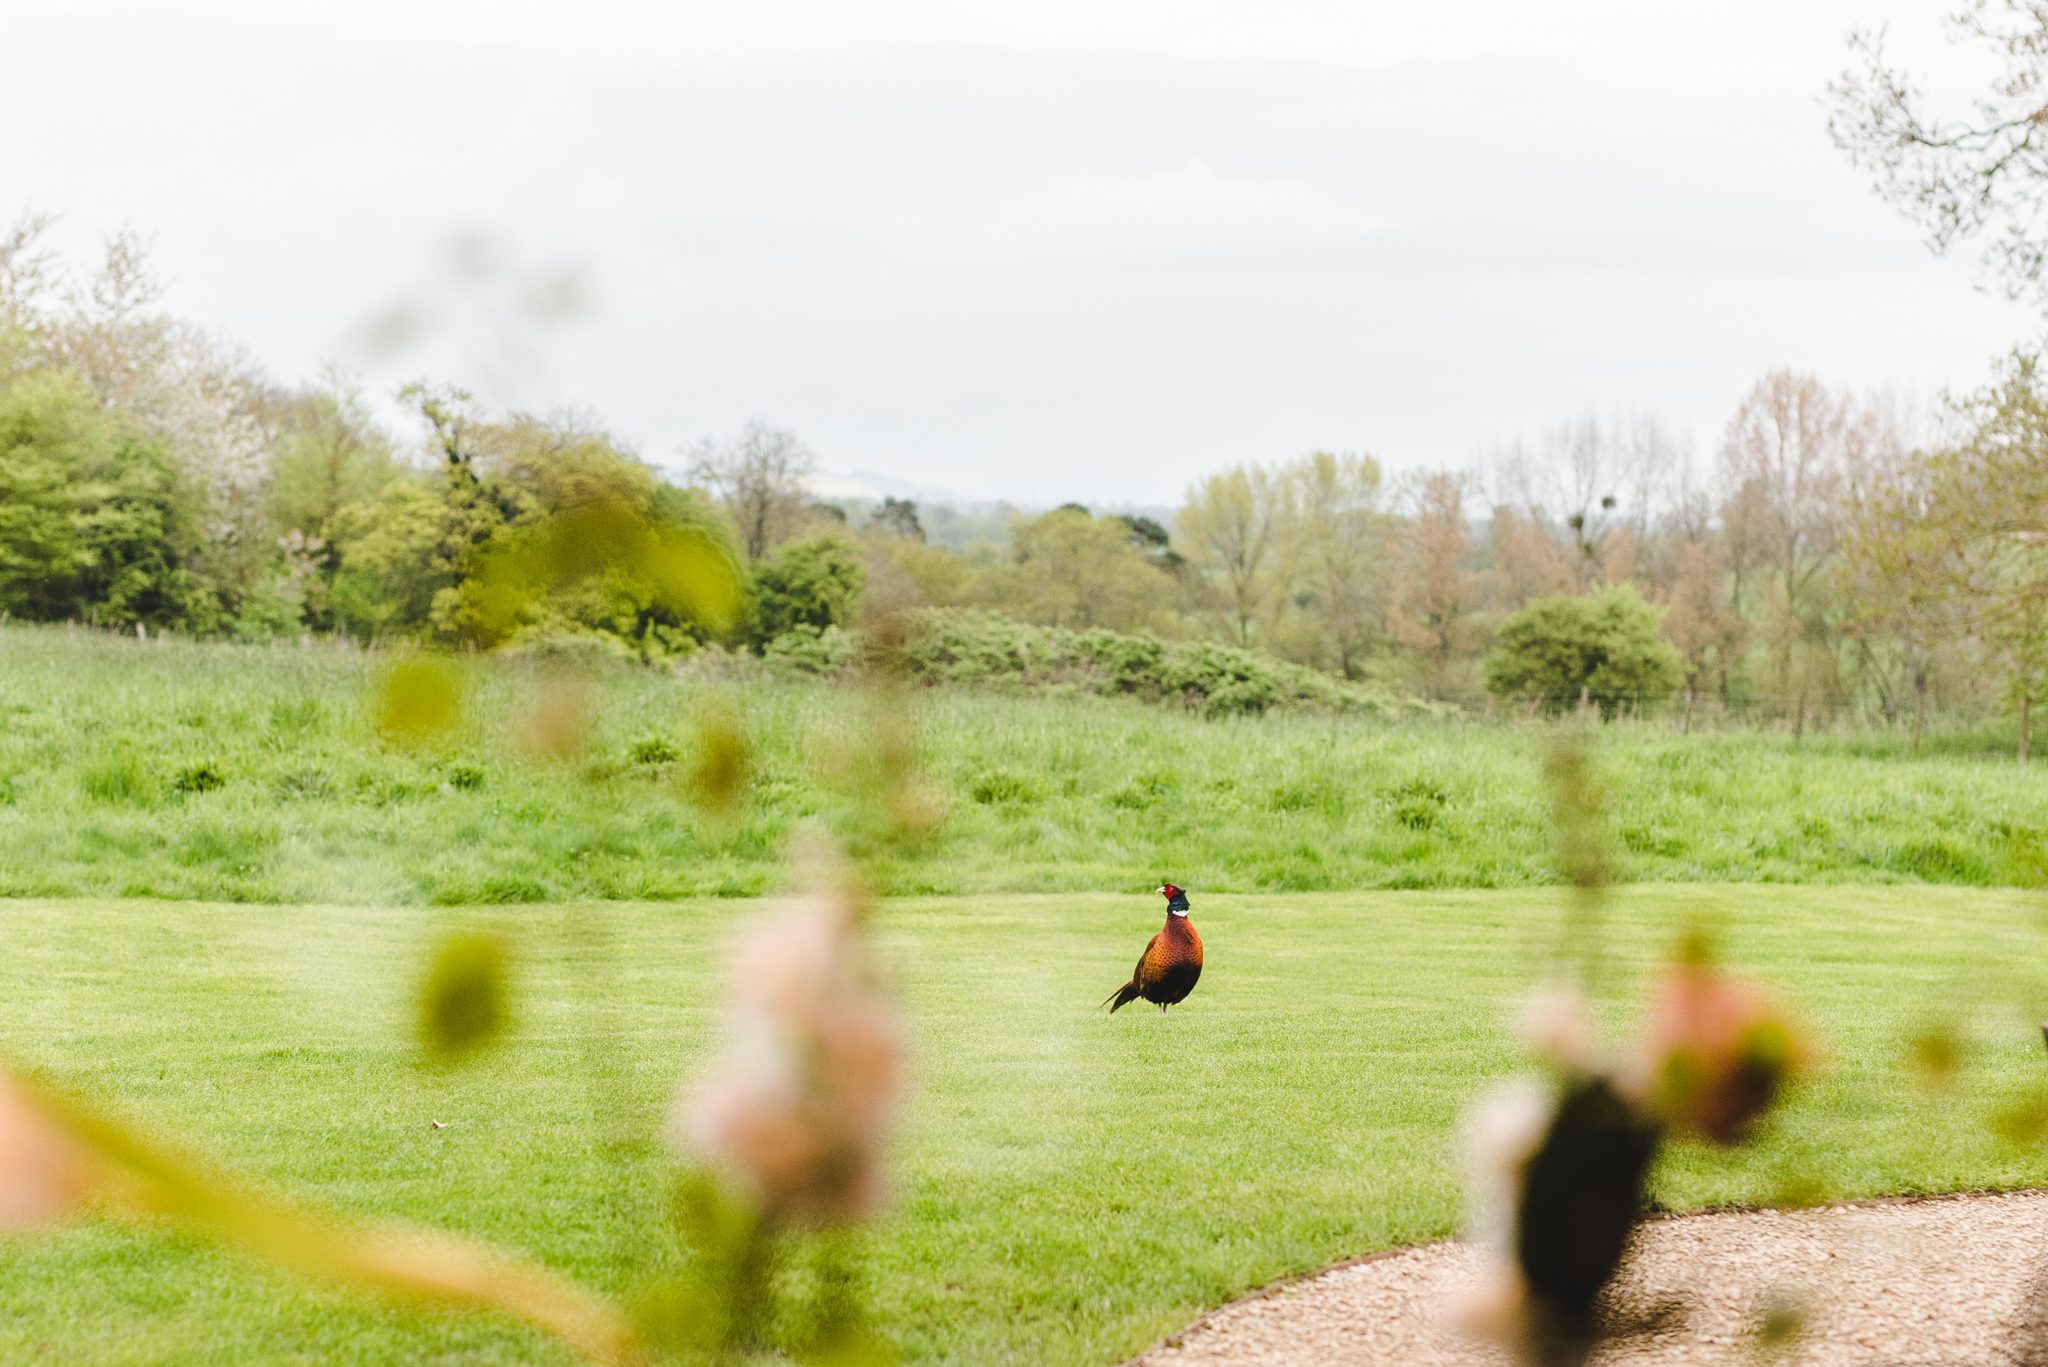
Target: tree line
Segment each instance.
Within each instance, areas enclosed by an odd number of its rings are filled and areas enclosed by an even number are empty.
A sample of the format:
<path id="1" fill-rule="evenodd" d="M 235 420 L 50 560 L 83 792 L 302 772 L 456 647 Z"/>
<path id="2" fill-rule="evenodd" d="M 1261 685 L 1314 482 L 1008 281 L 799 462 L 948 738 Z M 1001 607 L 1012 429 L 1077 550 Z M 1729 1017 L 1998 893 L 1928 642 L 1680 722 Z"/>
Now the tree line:
<path id="1" fill-rule="evenodd" d="M 1389 476 L 1370 455 L 1324 451 L 1204 476 L 1167 521 L 1069 503 L 948 548 L 926 538 L 928 510 L 904 500 L 822 502 L 809 493 L 816 458 L 797 435 L 762 421 L 693 449 L 673 481 L 585 415 L 488 414 L 460 390 L 421 383 L 403 390 L 412 438 L 386 431 L 342 375 L 279 386 L 242 353 L 165 312 L 137 241 L 116 236 L 92 271 L 72 274 L 38 244 L 42 221 L 24 218 L 0 243 L 0 611 L 12 617 L 259 638 L 313 633 L 464 644 L 579 643 L 645 659 L 813 640 L 866 612 L 924 606 L 991 609 L 1029 623 L 1222 643 L 1466 706 L 1497 699 L 1554 707 L 1585 701 L 1603 668 L 1602 705 L 1653 704 L 1779 717 L 1795 730 L 1846 710 L 1919 727 L 1930 712 L 2007 703 L 2024 719 L 2041 692 L 2048 637 L 2039 535 L 2048 525 L 2048 411 L 2032 354 L 2015 355 L 1985 390 L 1949 401 L 1922 441 L 1895 408 L 1784 370 L 1764 375 L 1738 405 L 1709 461 L 1657 421 L 1580 419 L 1494 453 L 1470 469 Z M 714 635 L 625 569 L 547 595 L 504 623 L 491 615 L 478 569 L 524 528 L 599 500 L 719 538 L 749 587 L 738 626 Z M 1547 660 L 1513 667 L 1488 653 L 1535 641 Z"/>

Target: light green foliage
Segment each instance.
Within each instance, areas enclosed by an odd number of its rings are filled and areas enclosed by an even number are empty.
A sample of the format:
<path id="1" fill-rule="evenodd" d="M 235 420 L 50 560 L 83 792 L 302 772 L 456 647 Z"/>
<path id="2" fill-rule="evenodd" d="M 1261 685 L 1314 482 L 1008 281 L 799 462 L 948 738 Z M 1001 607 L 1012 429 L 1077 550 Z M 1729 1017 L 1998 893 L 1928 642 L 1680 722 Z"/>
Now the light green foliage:
<path id="1" fill-rule="evenodd" d="M 507 748 L 540 683 L 522 660 L 460 659 L 461 720 L 427 748 L 390 744 L 376 731 L 375 683 L 389 657 L 349 649 L 154 642 L 16 626 L 0 639 L 0 896 L 132 895 L 274 902 L 483 903 L 751 894 L 779 887 L 782 845 L 800 821 L 841 815 L 814 764 L 821 744 L 843 738 L 844 693 L 827 685 L 752 683 L 735 697 L 752 752 L 748 778 L 728 818 L 703 825 L 683 777 L 697 764 L 693 719 L 730 686 L 642 669 L 601 670 L 591 685 L 599 724 L 577 765 L 519 763 Z M 1523 886 L 1555 881 L 1555 848 L 1539 771 L 1540 739 L 1506 729 L 1321 711 L 1214 718 L 1112 697 L 1007 697 L 990 688 L 956 687 L 918 694 L 919 746 L 947 817 L 918 863 L 878 869 L 887 890 L 988 893 L 1156 885 L 1163 869 L 1186 870 L 1182 884 L 1221 891 Z M 2007 735 L 1931 732 L 1922 760 L 1905 761 L 1907 738 L 1890 734 L 1790 737 L 1617 724 L 1602 734 L 1623 879 L 1998 884 L 2048 851 L 2048 771 L 1983 764 Z M 176 794 L 175 776 L 204 761 L 226 778 L 216 791 Z M 1018 657 L 960 655 L 952 667 L 999 681 Z M 647 737 L 663 737 L 682 757 L 670 766 L 635 762 Z"/>
<path id="2" fill-rule="evenodd" d="M 375 640 L 390 633 L 408 631 L 425 622 L 445 577 L 435 571 L 431 557 L 442 530 L 442 507 L 431 486 L 419 481 L 399 480 L 386 485 L 373 502 L 346 507 L 336 516 L 334 538 L 339 561 L 328 598 L 334 627 L 359 638 Z"/>
<path id="3" fill-rule="evenodd" d="M 1293 510 L 1291 484 L 1261 467 L 1238 467 L 1207 477 L 1191 489 L 1175 521 L 1174 541 L 1192 566 L 1213 584 L 1232 640 L 1241 647 L 1249 647 L 1285 584 L 1280 562 L 1286 553 Z"/>
<path id="4" fill-rule="evenodd" d="M 752 572 L 753 613 L 752 635 L 757 644 L 765 644 L 793 630 L 804 629 L 813 636 L 829 628 L 849 625 L 867 575 L 858 547 L 835 534 L 786 543 L 769 558 L 756 564 Z"/>
<path id="5" fill-rule="evenodd" d="M 1684 681 L 1683 660 L 1659 632 L 1662 612 L 1644 602 L 1632 587 L 1622 586 L 1594 595 L 1539 599 L 1506 619 L 1483 666 L 1487 688 L 1498 698 L 1534 702 L 1555 713 L 1578 705 L 1582 697 L 1610 717 L 1623 707 L 1646 707 L 1665 701 Z"/>
<path id="6" fill-rule="evenodd" d="M 1165 1018 L 1095 1010 L 1162 918 L 1153 869 L 1124 894 L 907 899 L 878 910 L 878 946 L 904 992 L 914 1071 L 887 1216 L 851 1247 L 880 1330 L 910 1363 L 1098 1364 L 1122 1359 L 1217 1303 L 1279 1276 L 1457 1229 L 1467 1208 L 1452 1136 L 1463 1107 L 1527 1061 L 1509 1033 L 1517 1004 L 1560 922 L 1558 892 L 1216 896 L 1186 875 L 1211 966 L 1190 1002 Z M 482 924 L 411 910 L 68 901 L 8 905 L 12 953 L 0 959 L 0 1024 L 23 1059 L 245 1171 L 352 1212 L 430 1222 L 515 1248 L 625 1297 L 677 1266 L 670 1226 L 673 1171 L 655 1136 L 677 1086 L 717 1044 L 721 951 L 752 905 L 707 902 L 519 909 Z M 1829 1063 L 1746 1151 L 1675 1145 L 1654 1177 L 1654 1198 L 1671 1206 L 2036 1185 L 2048 1180 L 2043 1148 L 2002 1134 L 1994 1120 L 2041 1089 L 2038 1022 L 2001 1003 L 2042 988 L 2043 933 L 2029 898 L 1977 891 L 1758 887 L 1621 890 L 1613 898 L 1598 1015 L 1617 1034 L 1633 1020 L 1645 976 L 1688 923 L 1713 926 L 1726 959 L 1797 1001 Z M 92 1222 L 54 1239 L 11 1243 L 0 1271 L 0 1359 L 31 1361 L 51 1342 L 82 1367 L 150 1362 L 567 1363 L 558 1351 L 494 1319 L 383 1309 L 304 1286 L 196 1244 Z M 447 930 L 499 932 L 520 966 L 515 1018 L 500 1045 L 457 1072 L 421 1069 L 410 1028 L 423 953 Z M 1932 1097 L 1912 1086 L 1912 1045 L 1942 1006 L 1965 1012 L 1952 1090 Z"/>
<path id="7" fill-rule="evenodd" d="M 1035 518 L 1020 518 L 1011 526 L 1011 562 L 990 569 L 977 585 L 976 600 L 1026 621 L 1061 627 L 1142 630 L 1161 623 L 1174 594 L 1172 579 L 1146 554 L 1146 543 L 1123 517 L 1094 517 L 1087 509 L 1071 504 Z"/>

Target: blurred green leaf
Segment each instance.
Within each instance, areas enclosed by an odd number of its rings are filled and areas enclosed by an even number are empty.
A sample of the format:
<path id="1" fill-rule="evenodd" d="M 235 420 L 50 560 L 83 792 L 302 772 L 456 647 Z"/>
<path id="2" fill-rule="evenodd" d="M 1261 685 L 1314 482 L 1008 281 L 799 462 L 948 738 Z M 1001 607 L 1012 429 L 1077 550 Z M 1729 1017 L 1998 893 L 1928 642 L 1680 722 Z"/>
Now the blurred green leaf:
<path id="1" fill-rule="evenodd" d="M 508 958 L 502 938 L 489 932 L 460 932 L 447 936 L 436 948 L 430 961 L 420 1000 L 418 1026 L 420 1041 L 431 1057 L 444 1062 L 459 1059 L 494 1041 L 504 1030 L 509 1016 Z"/>

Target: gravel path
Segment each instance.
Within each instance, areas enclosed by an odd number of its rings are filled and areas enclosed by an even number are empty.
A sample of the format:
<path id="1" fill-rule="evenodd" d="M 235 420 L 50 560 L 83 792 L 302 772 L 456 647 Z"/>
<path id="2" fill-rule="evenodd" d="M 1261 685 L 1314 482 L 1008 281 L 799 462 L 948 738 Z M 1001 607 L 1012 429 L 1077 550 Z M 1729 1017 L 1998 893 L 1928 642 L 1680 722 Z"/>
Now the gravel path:
<path id="1" fill-rule="evenodd" d="M 2048 1191 L 1832 1205 L 1797 1211 L 1718 1212 L 1656 1220 L 1644 1226 L 1618 1280 L 1614 1307 L 1621 1317 L 1654 1325 L 1600 1349 L 1592 1363 L 1689 1367 L 1693 1364 L 1772 1363 L 1792 1367 L 2048 1367 Z M 1479 1250 L 1458 1240 L 1398 1251 L 1314 1275 L 1223 1308 L 1137 1360 L 1149 1367 L 1221 1367 L 1225 1364 L 1399 1364 L 1403 1367 L 1513 1367 L 1506 1355 L 1464 1337 L 1451 1321 L 1461 1294 L 1479 1281 L 1483 1268 Z"/>

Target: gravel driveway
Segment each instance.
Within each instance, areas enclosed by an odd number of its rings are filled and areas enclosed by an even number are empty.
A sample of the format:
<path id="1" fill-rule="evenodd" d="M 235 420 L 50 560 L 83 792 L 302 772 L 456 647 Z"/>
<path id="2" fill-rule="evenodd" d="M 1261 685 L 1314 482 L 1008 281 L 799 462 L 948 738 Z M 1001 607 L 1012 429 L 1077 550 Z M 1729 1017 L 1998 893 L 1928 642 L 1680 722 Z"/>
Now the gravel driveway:
<path id="1" fill-rule="evenodd" d="M 1595 1364 L 1777 1364 L 1822 1367 L 1853 1364 L 1888 1367 L 2048 1367 L 2048 1191 L 1831 1205 L 1796 1211 L 1717 1212 L 1655 1220 L 1643 1227 L 1614 1289 L 1616 1318 L 1654 1326 L 1601 1347 Z M 1137 1360 L 1149 1367 L 1219 1367 L 1223 1364 L 1399 1364 L 1403 1367 L 1514 1367 L 1507 1355 L 1463 1337 L 1452 1321 L 1456 1303 L 1483 1273 L 1480 1250 L 1459 1240 L 1402 1250 L 1317 1274 L 1223 1308 Z"/>

